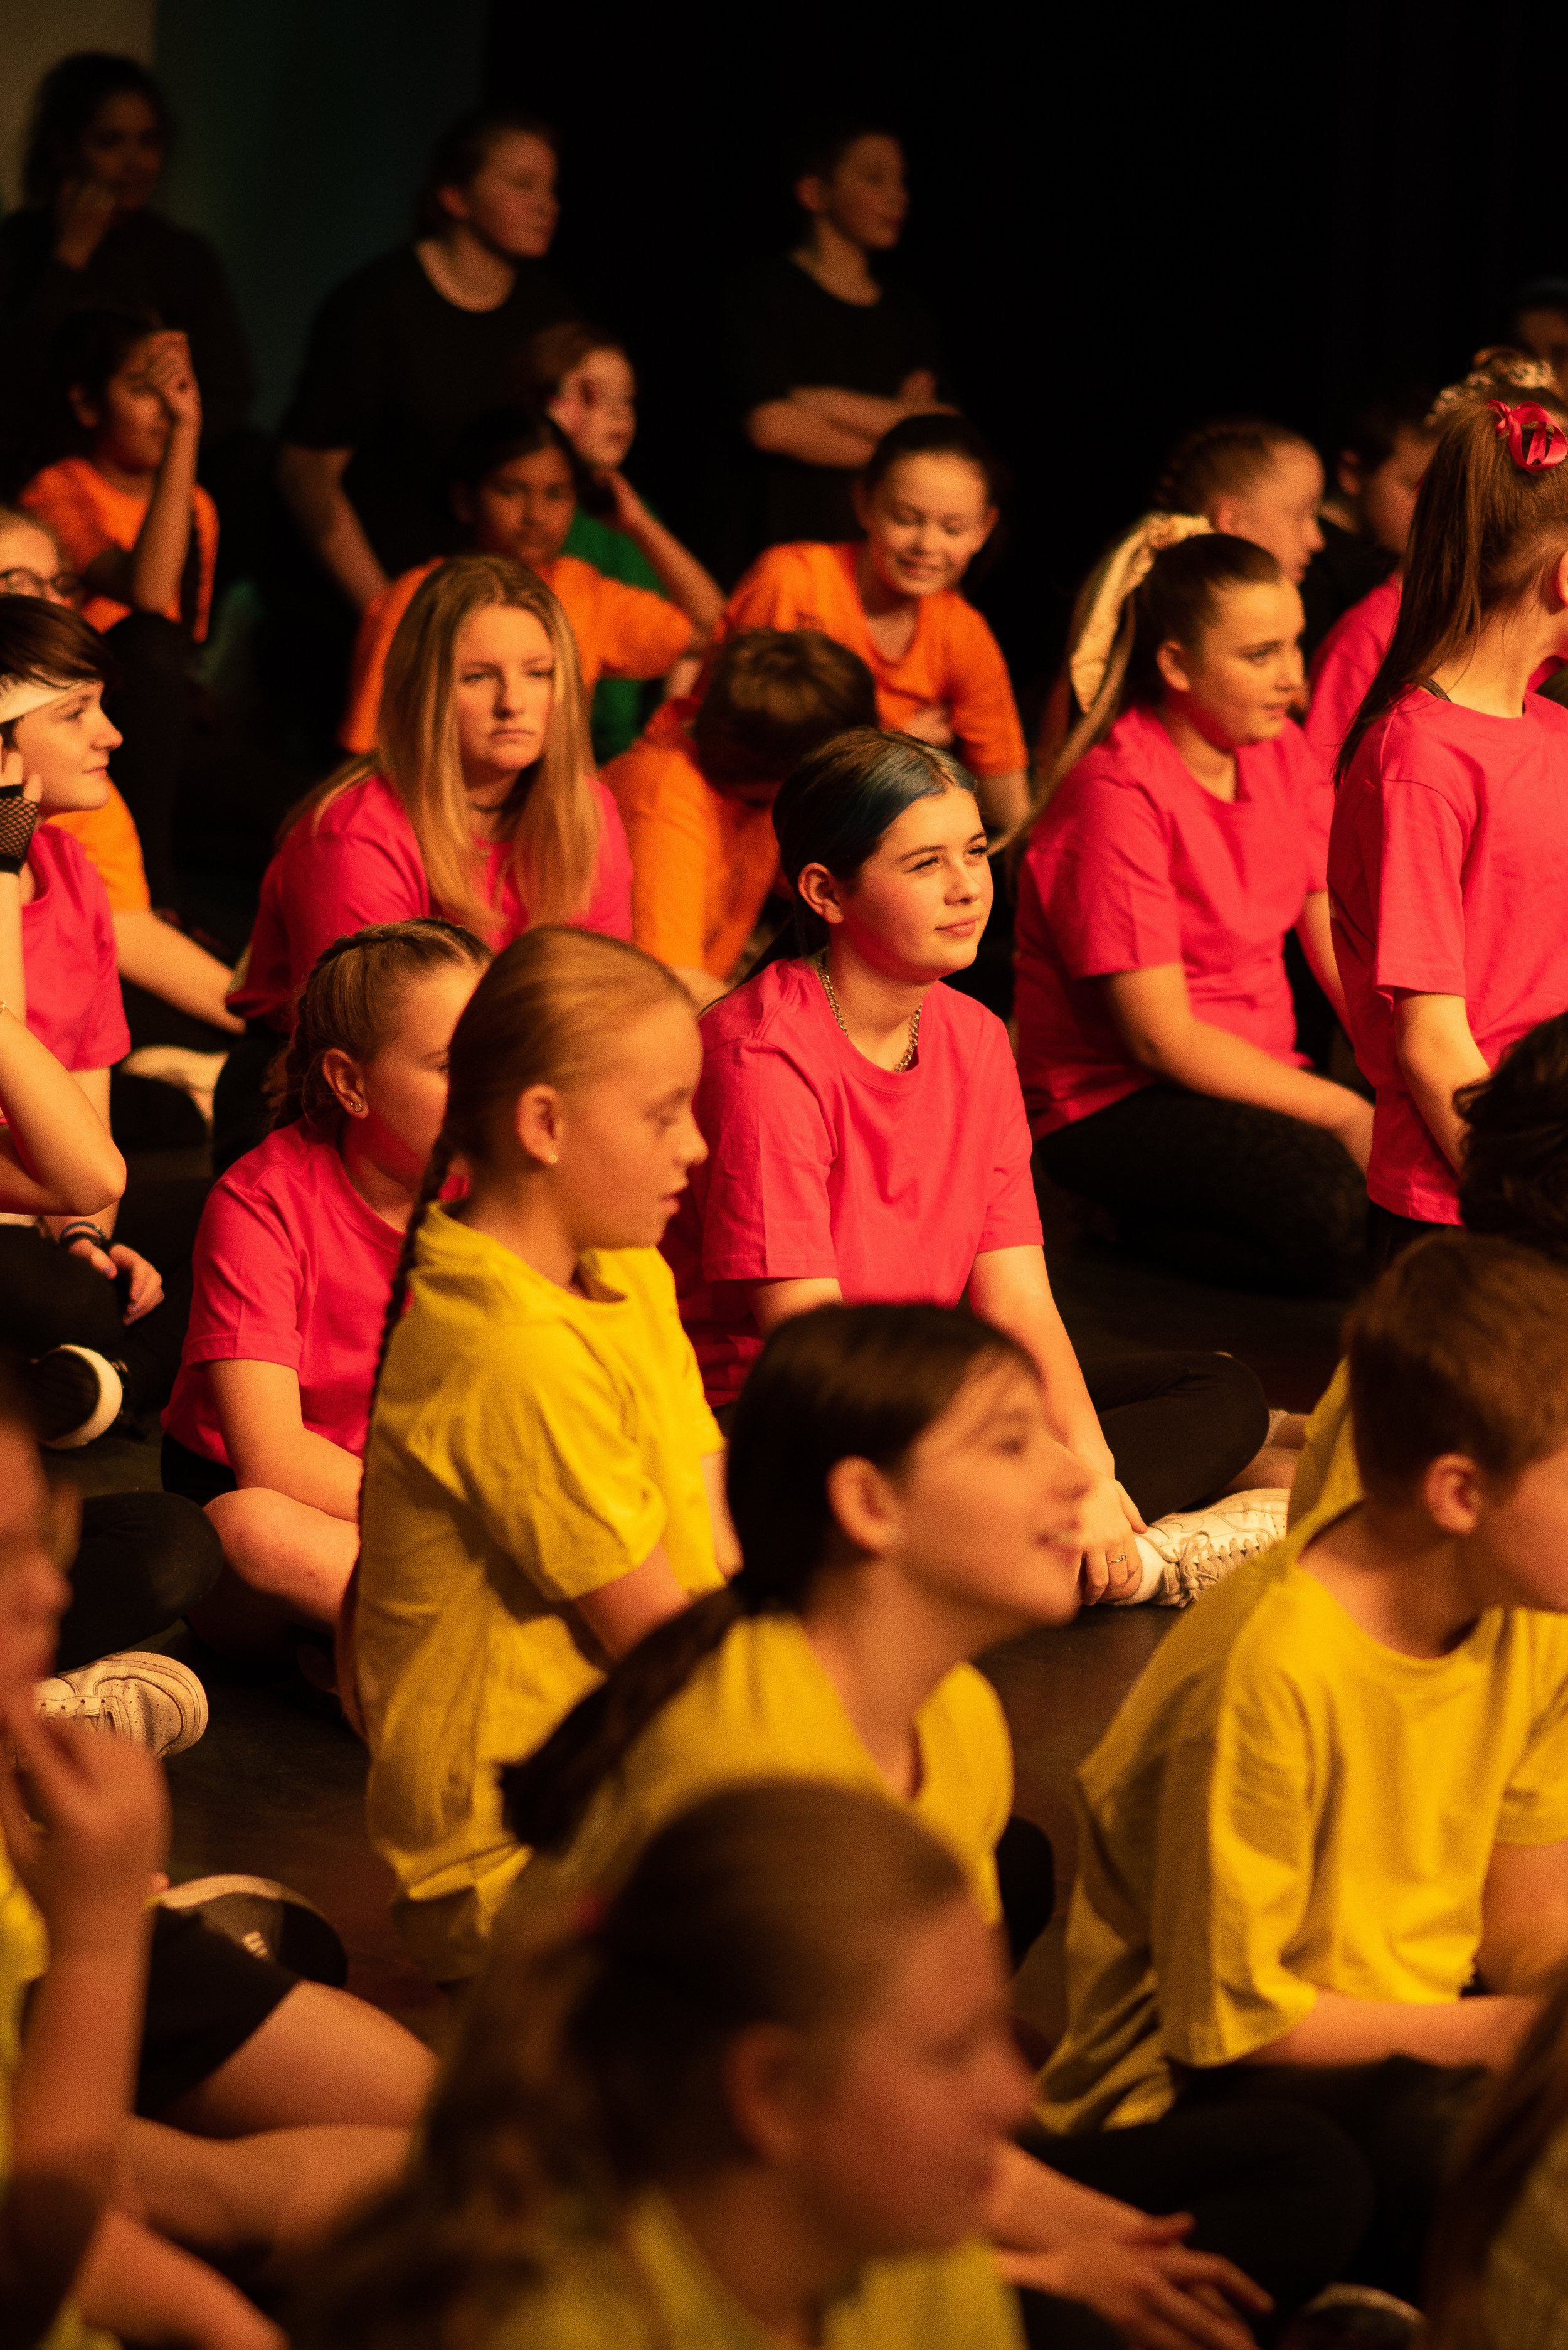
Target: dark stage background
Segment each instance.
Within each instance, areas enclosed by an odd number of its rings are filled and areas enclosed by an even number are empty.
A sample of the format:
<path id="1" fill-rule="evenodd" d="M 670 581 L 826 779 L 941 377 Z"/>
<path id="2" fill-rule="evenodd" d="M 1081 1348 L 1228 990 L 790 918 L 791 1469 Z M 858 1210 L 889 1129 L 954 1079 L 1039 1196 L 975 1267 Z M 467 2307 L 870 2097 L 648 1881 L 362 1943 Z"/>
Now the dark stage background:
<path id="1" fill-rule="evenodd" d="M 1495 334 L 1505 293 L 1526 276 L 1568 270 L 1564 90 L 1549 18 L 1470 5 L 1132 8 L 695 6 L 675 14 L 493 1 L 485 68 L 487 91 L 532 107 L 564 131 L 563 222 L 551 264 L 593 315 L 625 333 L 642 377 L 644 424 L 631 470 L 674 525 L 722 562 L 733 484 L 711 452 L 732 428 L 723 375 L 721 292 L 736 269 L 787 243 L 794 221 L 782 156 L 802 117 L 867 112 L 905 139 L 914 198 L 905 240 L 892 264 L 937 310 L 955 394 L 992 438 L 1015 477 L 1004 542 L 974 592 L 998 629 L 1026 700 L 1054 670 L 1075 582 L 1113 525 L 1140 510 L 1168 441 L 1206 413 L 1259 409 L 1324 437 L 1341 403 L 1363 387 L 1407 377 L 1439 383 Z"/>

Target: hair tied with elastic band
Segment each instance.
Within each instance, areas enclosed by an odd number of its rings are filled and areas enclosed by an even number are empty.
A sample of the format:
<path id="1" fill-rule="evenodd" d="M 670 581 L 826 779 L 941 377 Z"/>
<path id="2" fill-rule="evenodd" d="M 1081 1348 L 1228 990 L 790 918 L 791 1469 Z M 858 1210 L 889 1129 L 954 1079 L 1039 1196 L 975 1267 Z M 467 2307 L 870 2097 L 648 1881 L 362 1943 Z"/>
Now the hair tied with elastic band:
<path id="1" fill-rule="evenodd" d="M 1531 402 L 1513 404 L 1494 399 L 1486 404 L 1498 416 L 1497 433 L 1507 438 L 1510 453 L 1516 466 L 1532 473 L 1555 468 L 1568 454 L 1568 436 L 1541 404 Z"/>

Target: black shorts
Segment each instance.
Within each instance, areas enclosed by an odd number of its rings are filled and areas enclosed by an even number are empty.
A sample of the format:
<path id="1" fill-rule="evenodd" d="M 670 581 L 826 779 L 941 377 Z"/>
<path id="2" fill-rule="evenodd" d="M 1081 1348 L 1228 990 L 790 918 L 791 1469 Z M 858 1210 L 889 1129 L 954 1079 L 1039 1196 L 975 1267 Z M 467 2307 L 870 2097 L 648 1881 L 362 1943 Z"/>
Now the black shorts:
<path id="1" fill-rule="evenodd" d="M 134 2110 L 144 2117 L 156 2119 L 226 2062 L 270 2016 L 301 1978 L 266 1958 L 254 1955 L 197 1916 L 160 1908 L 155 1912 Z"/>

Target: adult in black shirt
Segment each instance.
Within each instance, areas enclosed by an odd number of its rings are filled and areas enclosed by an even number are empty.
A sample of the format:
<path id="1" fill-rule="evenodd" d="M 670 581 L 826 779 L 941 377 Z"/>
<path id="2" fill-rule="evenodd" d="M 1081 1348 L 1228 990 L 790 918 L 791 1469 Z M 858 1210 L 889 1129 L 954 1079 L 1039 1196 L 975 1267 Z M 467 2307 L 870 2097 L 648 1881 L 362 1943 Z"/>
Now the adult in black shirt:
<path id="1" fill-rule="evenodd" d="M 571 313 L 566 295 L 541 265 L 557 219 L 554 136 L 541 122 L 512 111 L 481 110 L 461 120 L 438 143 L 427 179 L 418 241 L 358 270 L 328 296 L 315 322 L 300 380 L 282 428 L 279 484 L 304 536 L 350 603 L 361 610 L 398 573 L 452 547 L 456 527 L 445 495 L 450 453 L 464 425 L 521 392 L 531 337 Z"/>
<path id="2" fill-rule="evenodd" d="M 906 416 L 936 409 L 939 355 L 934 323 L 921 304 L 898 289 L 882 287 L 871 272 L 871 258 L 896 246 L 908 208 L 903 154 L 897 140 L 882 130 L 854 124 L 832 130 L 805 154 L 794 193 L 807 217 L 806 234 L 794 252 L 760 268 L 735 290 L 729 311 L 732 365 L 746 437 L 758 454 L 757 546 L 800 539 L 837 542 L 857 536 L 852 483 L 886 432 Z"/>
<path id="3" fill-rule="evenodd" d="M 202 399 L 205 457 L 243 423 L 255 385 L 251 359 L 221 260 L 206 239 L 171 222 L 151 208 L 168 146 L 169 113 L 160 87 L 138 60 L 91 50 L 65 57 L 46 75 L 36 92 L 24 163 L 24 206 L 0 223 L 0 333 L 6 351 L 0 392 L 0 486 L 9 493 L 48 453 L 37 442 L 48 411 L 48 358 L 61 323 L 75 310 L 109 308 L 149 311 L 187 338 Z"/>

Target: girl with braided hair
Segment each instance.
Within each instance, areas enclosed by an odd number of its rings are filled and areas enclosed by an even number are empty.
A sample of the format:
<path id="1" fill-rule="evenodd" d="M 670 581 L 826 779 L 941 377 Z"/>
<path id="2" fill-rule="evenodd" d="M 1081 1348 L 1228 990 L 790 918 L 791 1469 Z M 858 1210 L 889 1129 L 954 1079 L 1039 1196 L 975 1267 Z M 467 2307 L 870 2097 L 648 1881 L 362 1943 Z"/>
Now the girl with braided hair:
<path id="1" fill-rule="evenodd" d="M 446 1055 L 453 1025 L 490 954 L 473 934 L 430 917 L 364 929 L 326 948 L 305 984 L 292 1043 L 274 1071 L 274 1130 L 225 1172 L 208 1197 L 195 1246 L 192 1304 L 181 1368 L 164 1419 L 162 1481 L 204 1507 L 224 1546 L 225 1572 L 192 1618 L 213 1645 L 244 1651 L 278 1645 L 293 1623 L 332 1627 L 355 1559 L 361 1462 L 377 1350 L 400 1247 L 445 1108 Z"/>
<path id="2" fill-rule="evenodd" d="M 477 986 L 452 1035 L 446 1116 L 413 1211 L 386 1318 L 388 1333 L 367 1448 L 352 1658 L 340 1677 L 360 1706 L 370 1754 L 369 1832 L 398 1881 L 393 1912 L 411 1952 L 439 1982 L 473 1973 L 492 1919 L 527 1856 L 503 1825 L 496 1768 L 540 1742 L 614 1659 L 739 1564 L 722 1494 L 722 1446 L 659 1244 L 691 1169 L 706 1152 L 691 1107 L 703 1057 L 696 1014 L 678 978 L 628 943 L 564 927 L 540 926 L 505 948 Z M 469 1180 L 461 1203 L 441 1199 L 457 1160 Z"/>

